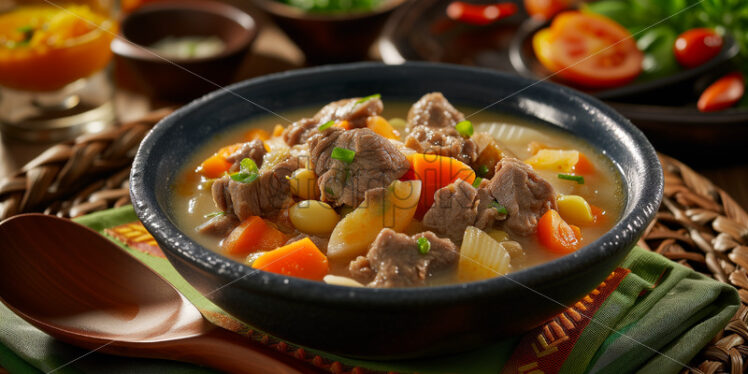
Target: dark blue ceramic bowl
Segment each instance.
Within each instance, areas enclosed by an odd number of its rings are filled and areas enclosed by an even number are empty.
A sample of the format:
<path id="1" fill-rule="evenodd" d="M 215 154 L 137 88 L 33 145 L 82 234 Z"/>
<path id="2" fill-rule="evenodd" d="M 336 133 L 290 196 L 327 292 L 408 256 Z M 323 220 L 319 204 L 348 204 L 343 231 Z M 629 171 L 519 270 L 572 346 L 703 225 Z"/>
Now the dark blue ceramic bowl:
<path id="1" fill-rule="evenodd" d="M 627 254 L 653 218 L 662 198 L 663 174 L 654 150 L 643 134 L 626 119 L 596 99 L 561 86 L 482 69 L 427 63 L 410 63 L 393 67 L 370 62 L 300 70 L 267 76 L 239 83 L 194 101 L 161 121 L 141 144 L 132 169 L 130 184 L 136 212 L 180 274 L 213 302 L 246 323 L 290 342 L 339 354 L 371 358 L 404 358 L 467 350 L 497 338 L 526 331 L 571 305 L 599 284 Z M 341 98 L 381 93 L 384 99 L 413 102 L 430 91 L 441 91 L 455 104 L 517 115 L 566 130 L 590 142 L 613 161 L 622 177 L 625 202 L 621 219 L 609 233 L 571 255 L 503 277 L 473 283 L 415 289 L 364 289 L 335 286 L 258 271 L 200 246 L 174 224 L 177 213 L 171 207 L 172 186 L 184 162 L 209 138 L 253 117 L 266 115 L 268 110 L 281 113 L 290 109 L 321 105 Z"/>

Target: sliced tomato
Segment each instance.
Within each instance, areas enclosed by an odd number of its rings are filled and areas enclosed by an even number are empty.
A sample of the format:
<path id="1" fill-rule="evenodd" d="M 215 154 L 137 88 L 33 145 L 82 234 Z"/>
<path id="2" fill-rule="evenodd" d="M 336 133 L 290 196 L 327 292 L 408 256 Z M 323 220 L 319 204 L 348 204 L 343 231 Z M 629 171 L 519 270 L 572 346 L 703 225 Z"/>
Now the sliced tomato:
<path id="1" fill-rule="evenodd" d="M 556 72 L 560 69 L 553 60 L 551 55 L 552 51 L 551 49 L 552 43 L 552 33 L 549 27 L 535 33 L 532 40 L 533 49 L 537 58 L 543 66 L 552 72 Z"/>
<path id="2" fill-rule="evenodd" d="M 528 14 L 534 17 L 544 19 L 550 19 L 556 14 L 568 8 L 572 5 L 572 0 L 524 0 L 524 5 Z"/>
<path id="3" fill-rule="evenodd" d="M 550 43 L 550 58 L 558 68 L 557 74 L 567 80 L 578 85 L 593 88 L 604 88 L 620 86 L 633 80 L 642 72 L 643 53 L 637 48 L 635 41 L 627 30 L 619 24 L 609 18 L 595 14 L 588 14 L 575 11 L 569 11 L 560 14 L 554 20 L 551 26 Z"/>

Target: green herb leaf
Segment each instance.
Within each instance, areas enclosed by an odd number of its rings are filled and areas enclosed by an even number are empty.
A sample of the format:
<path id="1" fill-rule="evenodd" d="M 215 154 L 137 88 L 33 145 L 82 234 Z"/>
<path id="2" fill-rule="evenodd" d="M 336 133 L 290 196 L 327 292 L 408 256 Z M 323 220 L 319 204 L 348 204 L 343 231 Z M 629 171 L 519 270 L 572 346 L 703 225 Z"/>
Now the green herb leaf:
<path id="1" fill-rule="evenodd" d="M 494 200 L 494 201 L 491 202 L 491 206 L 496 209 L 499 214 L 508 214 L 506 207 L 505 207 Z"/>
<path id="2" fill-rule="evenodd" d="M 218 216 L 222 216 L 226 214 L 225 212 L 219 211 L 220 212 L 215 212 L 204 215 L 204 218 L 209 218 L 207 219 L 213 218 Z"/>
<path id="3" fill-rule="evenodd" d="M 233 180 L 241 183 L 248 184 L 253 182 L 258 178 L 258 174 L 254 173 L 250 174 L 248 173 L 236 172 L 238 173 L 231 174 L 230 177 Z"/>
<path id="4" fill-rule="evenodd" d="M 431 245 L 430 241 L 426 238 L 425 237 L 421 237 L 417 239 L 418 252 L 425 256 L 430 250 Z"/>
<path id="5" fill-rule="evenodd" d="M 474 131 L 473 124 L 469 121 L 465 120 L 456 124 L 456 130 L 464 137 L 469 137 L 473 135 Z"/>
<path id="6" fill-rule="evenodd" d="M 489 169 L 487 165 L 480 165 L 478 168 L 477 172 L 479 176 L 484 177 L 489 174 Z"/>
<path id="7" fill-rule="evenodd" d="M 339 147 L 335 147 L 331 154 L 331 158 L 342 161 L 343 162 L 349 164 L 353 162 L 356 152 L 348 149 Z"/>
<path id="8" fill-rule="evenodd" d="M 381 95 L 377 93 L 378 94 L 374 94 L 358 99 L 355 104 L 358 104 L 363 103 L 372 99 L 380 99 L 381 97 Z"/>
<path id="9" fill-rule="evenodd" d="M 323 131 L 333 126 L 335 122 L 334 120 L 330 120 L 330 121 L 318 126 L 318 130 L 321 131 Z"/>
<path id="10" fill-rule="evenodd" d="M 241 160 L 240 165 L 240 170 L 241 172 L 250 173 L 258 173 L 258 168 L 254 160 L 250 158 L 245 158 Z"/>
<path id="11" fill-rule="evenodd" d="M 472 185 L 474 188 L 478 188 L 479 187 L 481 182 L 482 182 L 483 178 L 477 176 L 472 184 Z"/>
<path id="12" fill-rule="evenodd" d="M 564 180 L 568 180 L 577 182 L 579 184 L 584 184 L 584 178 L 583 176 L 579 176 L 568 174 L 560 174 L 562 173 L 558 174 L 558 178 Z"/>
<path id="13" fill-rule="evenodd" d="M 240 171 L 230 175 L 230 178 L 235 181 L 246 184 L 254 182 L 259 176 L 259 171 L 257 166 L 255 162 L 250 158 L 243 158 L 240 163 Z"/>

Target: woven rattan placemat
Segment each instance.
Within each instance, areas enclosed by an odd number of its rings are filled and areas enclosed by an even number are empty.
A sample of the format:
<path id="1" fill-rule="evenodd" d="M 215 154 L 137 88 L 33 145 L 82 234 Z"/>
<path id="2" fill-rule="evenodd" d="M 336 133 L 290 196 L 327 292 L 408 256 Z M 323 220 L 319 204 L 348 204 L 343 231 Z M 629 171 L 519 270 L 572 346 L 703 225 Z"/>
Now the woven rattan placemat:
<path id="1" fill-rule="evenodd" d="M 733 319 L 694 360 L 690 365 L 706 373 L 743 373 L 748 367 L 743 363 L 748 353 L 748 272 L 748 214 L 726 193 L 684 164 L 670 157 L 659 155 L 665 174 L 665 191 L 662 205 L 639 245 L 737 288 L 742 301 L 741 307 Z M 140 119 L 99 134 L 82 136 L 74 140 L 53 146 L 12 175 L 0 181 L 0 220 L 25 212 L 40 212 L 66 217 L 76 217 L 96 211 L 129 204 L 128 175 L 135 152 L 145 134 L 171 110 L 159 110 Z"/>

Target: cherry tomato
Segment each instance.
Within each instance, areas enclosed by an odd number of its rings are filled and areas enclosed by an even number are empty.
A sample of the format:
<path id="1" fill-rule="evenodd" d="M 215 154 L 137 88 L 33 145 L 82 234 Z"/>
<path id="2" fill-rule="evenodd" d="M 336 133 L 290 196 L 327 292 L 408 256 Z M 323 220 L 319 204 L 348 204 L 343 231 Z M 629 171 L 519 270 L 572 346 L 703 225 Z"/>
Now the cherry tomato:
<path id="1" fill-rule="evenodd" d="M 570 7 L 574 1 L 570 0 L 524 0 L 524 5 L 528 14 L 534 17 L 542 19 L 551 19 L 556 14 Z"/>
<path id="2" fill-rule="evenodd" d="M 605 88 L 623 85 L 635 79 L 642 71 L 643 53 L 638 49 L 634 40 L 626 29 L 614 21 L 604 16 L 583 13 L 576 11 L 567 11 L 557 16 L 551 25 L 551 33 L 549 42 L 550 48 L 548 54 L 556 68 L 559 76 L 578 85 L 593 88 Z"/>
<path id="3" fill-rule="evenodd" d="M 509 17 L 517 12 L 517 8 L 516 4 L 509 2 L 485 5 L 475 4 L 471 4 L 460 1 L 454 1 L 448 5 L 446 12 L 449 18 L 454 20 L 477 25 L 486 25 L 503 18 Z"/>
<path id="4" fill-rule="evenodd" d="M 714 30 L 706 28 L 695 28 L 687 31 L 681 34 L 676 40 L 673 47 L 675 56 L 678 62 L 684 67 L 691 68 L 698 66 L 715 57 L 721 50 L 723 43 L 723 39 Z"/>
<path id="5" fill-rule="evenodd" d="M 698 109 L 703 112 L 717 111 L 728 108 L 735 104 L 743 97 L 745 90 L 745 82 L 741 72 L 733 72 L 721 78 L 709 86 L 701 95 L 697 104 Z"/>

